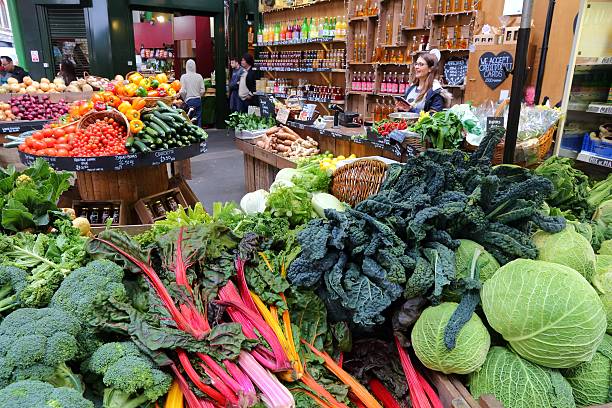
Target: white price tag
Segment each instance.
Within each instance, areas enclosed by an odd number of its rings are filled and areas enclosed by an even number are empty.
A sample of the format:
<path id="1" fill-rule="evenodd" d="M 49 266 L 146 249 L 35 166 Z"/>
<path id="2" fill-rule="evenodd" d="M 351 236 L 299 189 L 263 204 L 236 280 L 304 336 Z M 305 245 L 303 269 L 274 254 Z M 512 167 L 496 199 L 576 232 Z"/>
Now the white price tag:
<path id="1" fill-rule="evenodd" d="M 276 119 L 280 122 L 286 125 L 290 112 L 289 108 L 283 107 L 281 108 L 280 108 L 277 114 Z"/>

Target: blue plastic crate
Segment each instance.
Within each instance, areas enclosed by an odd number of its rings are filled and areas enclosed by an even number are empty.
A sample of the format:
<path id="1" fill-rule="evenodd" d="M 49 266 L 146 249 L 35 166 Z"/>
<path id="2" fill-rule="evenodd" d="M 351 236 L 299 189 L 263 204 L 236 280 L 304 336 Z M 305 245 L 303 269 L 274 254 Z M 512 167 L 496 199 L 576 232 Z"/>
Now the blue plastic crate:
<path id="1" fill-rule="evenodd" d="M 565 132 L 561 140 L 561 147 L 564 149 L 570 150 L 578 152 L 581 148 L 583 144 L 584 133 L 569 133 Z"/>
<path id="2" fill-rule="evenodd" d="M 592 154 L 601 157 L 611 159 L 612 157 L 612 142 L 608 141 L 604 139 L 594 139 L 590 137 L 588 133 L 584 135 L 581 150 Z"/>

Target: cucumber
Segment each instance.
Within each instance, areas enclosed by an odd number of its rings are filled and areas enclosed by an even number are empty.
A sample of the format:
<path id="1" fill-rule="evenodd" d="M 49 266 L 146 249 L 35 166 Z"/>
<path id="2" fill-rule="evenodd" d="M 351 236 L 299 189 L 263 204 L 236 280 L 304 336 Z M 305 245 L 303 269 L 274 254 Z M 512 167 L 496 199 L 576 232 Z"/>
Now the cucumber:
<path id="1" fill-rule="evenodd" d="M 163 150 L 167 150 L 169 149 L 169 145 L 167 143 L 163 143 L 162 146 Z"/>
<path id="2" fill-rule="evenodd" d="M 137 139 L 134 143 L 135 147 L 142 152 L 147 152 L 151 151 L 144 143 L 138 140 Z"/>
<path id="3" fill-rule="evenodd" d="M 166 132 L 161 128 L 163 127 L 158 126 L 157 123 L 153 122 L 149 122 L 148 124 L 147 122 L 147 127 L 150 127 L 158 134 L 154 136 L 165 136 Z"/>
<path id="4" fill-rule="evenodd" d="M 186 121 L 186 119 L 184 117 L 179 114 L 175 113 L 160 113 L 160 116 L 165 120 L 172 120 L 176 121 L 180 123 L 185 123 Z"/>
<path id="5" fill-rule="evenodd" d="M 164 132 L 170 132 L 171 130 L 171 128 L 159 118 L 158 117 L 154 115 L 151 119 L 152 122 L 156 124 L 164 130 Z"/>
<path id="6" fill-rule="evenodd" d="M 160 135 L 160 133 L 150 126 L 146 126 L 144 130 L 144 132 L 151 136 L 152 137 L 159 137 Z"/>
<path id="7" fill-rule="evenodd" d="M 184 143 L 180 141 L 176 141 L 176 146 L 178 147 L 182 147 L 186 145 Z"/>
<path id="8" fill-rule="evenodd" d="M 172 109 L 169 106 L 162 101 L 157 101 L 157 105 L 160 110 L 165 111 L 170 111 L 171 113 Z"/>
<path id="9" fill-rule="evenodd" d="M 163 144 L 163 142 L 161 138 L 156 138 L 155 140 L 155 144 L 159 145 Z"/>
<path id="10" fill-rule="evenodd" d="M 133 136 L 129 136 L 126 140 L 125 146 L 128 147 L 132 147 L 132 146 L 134 143 L 134 138 Z"/>

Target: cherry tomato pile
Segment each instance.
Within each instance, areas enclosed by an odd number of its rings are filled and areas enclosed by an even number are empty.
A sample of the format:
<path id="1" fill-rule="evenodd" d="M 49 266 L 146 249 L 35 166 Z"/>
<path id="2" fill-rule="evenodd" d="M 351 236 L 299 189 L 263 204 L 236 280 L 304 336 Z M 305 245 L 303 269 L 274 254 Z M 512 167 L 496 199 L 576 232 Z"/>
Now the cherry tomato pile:
<path id="1" fill-rule="evenodd" d="M 407 121 L 403 119 L 398 121 L 388 120 L 390 119 L 385 119 L 375 123 L 371 129 L 379 135 L 384 137 L 389 135 L 392 131 L 397 130 L 406 130 L 408 127 Z"/>
<path id="2" fill-rule="evenodd" d="M 105 117 L 104 120 L 98 120 L 86 128 L 83 134 L 74 140 L 72 156 L 79 157 L 104 156 L 112 156 L 116 155 L 127 154 L 125 146 L 127 135 L 125 127 L 111 118 Z"/>
<path id="3" fill-rule="evenodd" d="M 31 136 L 26 138 L 25 142 L 19 146 L 19 150 L 29 154 L 44 156 L 59 156 L 61 157 L 70 156 L 73 149 L 73 142 L 78 132 L 75 125 L 62 128 L 46 128 L 36 132 Z"/>
<path id="4" fill-rule="evenodd" d="M 43 156 L 60 156 L 83 157 L 112 156 L 116 155 L 127 154 L 125 146 L 127 135 L 125 126 L 118 123 L 113 119 L 108 117 L 103 120 L 98 120 L 83 130 L 77 130 L 75 126 L 53 129 L 47 128 L 37 132 L 27 138 L 24 144 L 18 148 L 26 153 Z"/>

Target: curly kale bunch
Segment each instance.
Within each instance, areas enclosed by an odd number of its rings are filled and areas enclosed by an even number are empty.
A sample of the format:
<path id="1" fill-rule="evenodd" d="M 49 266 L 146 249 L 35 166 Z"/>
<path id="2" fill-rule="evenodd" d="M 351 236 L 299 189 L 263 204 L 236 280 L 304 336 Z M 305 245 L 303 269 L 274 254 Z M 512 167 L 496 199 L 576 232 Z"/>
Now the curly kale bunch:
<path id="1" fill-rule="evenodd" d="M 15 311 L 8 315 L 0 324 L 0 386 L 5 386 L 15 381 L 29 379 L 45 381 L 59 387 L 69 387 L 82 391 L 80 379 L 73 373 L 66 363 L 74 359 L 80 353 L 77 338 L 81 330 L 80 322 L 74 317 L 56 308 L 44 308 L 40 309 L 24 308 Z"/>
<path id="2" fill-rule="evenodd" d="M 56 388 L 52 385 L 45 382 L 34 380 L 21 380 L 13 383 L 0 390 L 0 408 L 40 408 L 44 407 L 55 408 L 93 408 L 94 404 L 90 401 L 86 400 L 80 393 L 73 389 L 62 387 Z"/>

